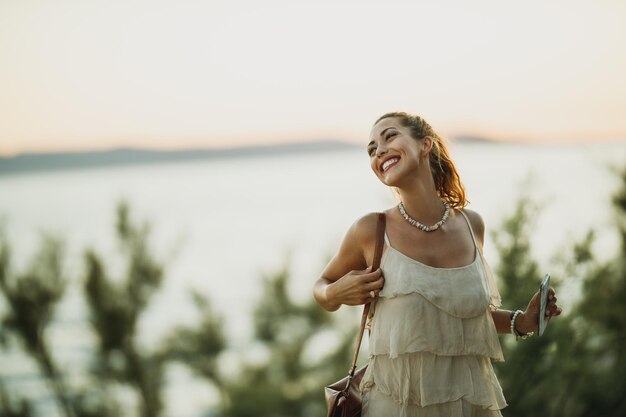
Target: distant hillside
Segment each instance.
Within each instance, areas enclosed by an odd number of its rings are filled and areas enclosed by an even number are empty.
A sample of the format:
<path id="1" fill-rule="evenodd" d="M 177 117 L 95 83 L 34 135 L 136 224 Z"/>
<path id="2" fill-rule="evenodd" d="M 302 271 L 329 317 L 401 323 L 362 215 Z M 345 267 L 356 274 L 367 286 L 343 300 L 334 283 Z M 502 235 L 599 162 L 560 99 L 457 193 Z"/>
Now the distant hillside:
<path id="1" fill-rule="evenodd" d="M 198 149 L 169 151 L 130 149 L 117 149 L 106 151 L 86 152 L 48 153 L 31 153 L 23 154 L 12 157 L 0 157 L 0 175 L 8 175 L 22 172 L 94 168 L 108 166 L 120 166 L 125 165 L 188 161 L 207 159 L 265 156 L 270 156 L 317 152 L 325 152 L 346 149 L 354 149 L 356 145 L 335 141 L 320 141 L 314 142 L 221 149 Z"/>
<path id="2" fill-rule="evenodd" d="M 452 137 L 452 141 L 459 143 L 475 144 L 480 143 L 487 143 L 494 144 L 499 142 L 488 138 L 478 136 L 466 135 L 458 135 Z"/>

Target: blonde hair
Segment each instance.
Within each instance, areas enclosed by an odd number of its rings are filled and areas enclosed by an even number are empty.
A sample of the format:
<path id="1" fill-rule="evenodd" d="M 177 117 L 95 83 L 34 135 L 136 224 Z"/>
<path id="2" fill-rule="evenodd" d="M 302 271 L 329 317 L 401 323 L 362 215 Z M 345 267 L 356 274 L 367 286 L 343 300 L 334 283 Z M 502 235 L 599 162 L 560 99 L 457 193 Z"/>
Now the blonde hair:
<path id="1" fill-rule="evenodd" d="M 412 138 L 419 140 L 425 137 L 430 137 L 433 141 L 433 146 L 429 155 L 429 163 L 438 195 L 449 203 L 451 207 L 460 208 L 465 207 L 468 203 L 466 198 L 465 189 L 461 181 L 456 168 L 450 157 L 446 143 L 422 117 L 404 112 L 391 112 L 383 115 L 377 119 L 374 125 L 386 118 L 398 118 L 403 126 L 410 129 Z"/>

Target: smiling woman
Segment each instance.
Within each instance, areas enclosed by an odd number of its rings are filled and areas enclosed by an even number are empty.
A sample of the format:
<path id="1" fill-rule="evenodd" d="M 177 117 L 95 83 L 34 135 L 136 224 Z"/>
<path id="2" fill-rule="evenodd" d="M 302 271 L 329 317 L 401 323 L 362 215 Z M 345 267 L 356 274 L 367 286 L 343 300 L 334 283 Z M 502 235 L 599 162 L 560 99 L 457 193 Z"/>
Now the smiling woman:
<path id="1" fill-rule="evenodd" d="M 534 294 L 524 311 L 500 310 L 500 297 L 493 275 L 482 253 L 485 226 L 479 214 L 464 208 L 467 204 L 465 191 L 443 140 L 422 117 L 403 113 L 388 113 L 379 118 L 373 126 L 367 148 L 372 170 L 381 182 L 395 190 L 400 200 L 399 205 L 385 211 L 384 250 L 379 270 L 370 268 L 376 239 L 377 214 L 371 213 L 357 220 L 349 230 L 337 253 L 324 270 L 314 286 L 314 296 L 320 305 L 331 312 L 343 305 L 370 304 L 370 355 L 367 369 L 360 384 L 364 416 L 441 417 L 497 417 L 507 404 L 491 363 L 504 360 L 497 333 L 512 333 L 523 340 L 539 328 L 539 293 Z M 547 318 L 561 314 L 554 290 L 550 289 L 546 314 Z"/>

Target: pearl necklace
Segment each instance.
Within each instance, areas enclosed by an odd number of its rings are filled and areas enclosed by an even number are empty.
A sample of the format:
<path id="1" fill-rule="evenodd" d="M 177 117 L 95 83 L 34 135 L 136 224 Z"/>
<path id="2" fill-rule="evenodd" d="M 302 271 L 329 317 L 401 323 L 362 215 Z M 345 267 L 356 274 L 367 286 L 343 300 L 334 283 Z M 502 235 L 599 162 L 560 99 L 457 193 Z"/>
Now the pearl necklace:
<path id="1" fill-rule="evenodd" d="M 426 232 L 434 231 L 444 224 L 447 219 L 449 215 L 450 207 L 446 200 L 440 199 L 445 208 L 445 210 L 441 220 L 431 226 L 425 225 L 414 219 L 407 214 L 402 202 L 399 203 L 399 210 L 402 216 L 412 225 Z"/>

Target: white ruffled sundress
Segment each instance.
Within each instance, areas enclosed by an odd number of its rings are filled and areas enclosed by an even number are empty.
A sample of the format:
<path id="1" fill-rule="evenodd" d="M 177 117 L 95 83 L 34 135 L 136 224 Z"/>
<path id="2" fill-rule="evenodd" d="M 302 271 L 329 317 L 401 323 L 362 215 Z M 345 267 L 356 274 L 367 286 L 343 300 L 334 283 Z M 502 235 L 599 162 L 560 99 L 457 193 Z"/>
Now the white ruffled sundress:
<path id="1" fill-rule="evenodd" d="M 502 416 L 499 410 L 507 406 L 499 383 L 494 373 L 491 360 L 500 361 L 504 360 L 496 329 L 490 311 L 500 306 L 500 297 L 492 274 L 478 246 L 467 216 L 459 211 L 465 217 L 475 246 L 475 257 L 471 264 L 456 268 L 434 268 L 416 261 L 393 248 L 385 234 L 386 249 L 380 263 L 386 283 L 379 295 L 371 321 L 369 344 L 369 365 L 360 387 L 363 393 L 363 417 L 491 417 Z"/>

